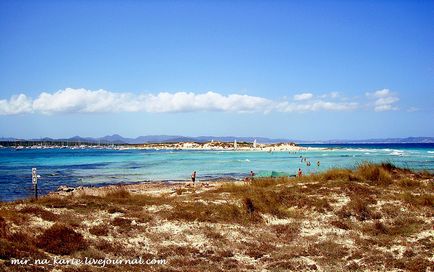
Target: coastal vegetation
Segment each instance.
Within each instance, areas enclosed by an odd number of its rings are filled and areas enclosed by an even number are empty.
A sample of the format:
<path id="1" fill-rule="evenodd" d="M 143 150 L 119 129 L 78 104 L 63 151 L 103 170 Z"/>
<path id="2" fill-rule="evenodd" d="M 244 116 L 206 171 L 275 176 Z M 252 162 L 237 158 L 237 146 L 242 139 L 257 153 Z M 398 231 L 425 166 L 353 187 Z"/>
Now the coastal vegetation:
<path id="1" fill-rule="evenodd" d="M 363 163 L 352 169 L 331 169 L 325 172 L 301 177 L 258 178 L 248 182 L 215 182 L 208 185 L 165 184 L 159 183 L 83 189 L 70 193 L 54 193 L 39 199 L 0 203 L 0 270 L 13 271 L 49 271 L 53 267 L 41 265 L 31 266 L 11 264 L 11 259 L 28 258 L 133 258 L 138 256 L 167 260 L 165 265 L 128 265 L 122 270 L 135 271 L 243 271 L 254 270 L 287 271 L 313 270 L 332 271 L 390 270 L 403 271 L 433 271 L 434 232 L 432 228 L 434 211 L 434 176 L 427 172 L 415 172 L 386 163 L 381 164 Z M 112 265 L 103 268 L 96 265 L 64 265 L 59 267 L 64 271 L 119 271 L 119 267 Z"/>

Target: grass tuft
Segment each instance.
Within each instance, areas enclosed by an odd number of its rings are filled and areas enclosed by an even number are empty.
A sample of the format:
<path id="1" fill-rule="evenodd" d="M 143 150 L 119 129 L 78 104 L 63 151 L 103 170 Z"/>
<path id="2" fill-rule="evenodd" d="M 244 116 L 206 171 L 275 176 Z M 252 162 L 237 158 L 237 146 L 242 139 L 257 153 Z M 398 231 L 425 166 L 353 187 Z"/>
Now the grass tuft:
<path id="1" fill-rule="evenodd" d="M 361 164 L 357 167 L 356 172 L 361 178 L 372 183 L 376 185 L 382 185 L 386 186 L 392 184 L 393 180 L 391 175 L 386 169 L 382 167 L 382 165 L 373 164 L 373 163 L 366 162 Z"/>

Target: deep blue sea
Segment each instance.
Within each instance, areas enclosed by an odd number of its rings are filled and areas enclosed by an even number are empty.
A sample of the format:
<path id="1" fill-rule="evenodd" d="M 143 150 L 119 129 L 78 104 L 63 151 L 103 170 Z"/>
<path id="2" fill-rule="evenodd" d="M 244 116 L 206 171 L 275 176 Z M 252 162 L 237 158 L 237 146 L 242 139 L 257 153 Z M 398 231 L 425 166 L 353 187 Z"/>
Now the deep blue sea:
<path id="1" fill-rule="evenodd" d="M 40 176 L 38 184 L 40 195 L 55 190 L 61 185 L 76 186 L 97 186 L 121 183 L 130 183 L 155 180 L 176 181 L 188 181 L 192 171 L 196 169 L 199 180 L 224 177 L 243 178 L 252 170 L 259 176 L 295 175 L 300 166 L 306 174 L 321 171 L 334 167 L 342 167 L 351 168 L 364 161 L 379 162 L 388 161 L 400 166 L 416 170 L 426 170 L 434 173 L 434 144 L 375 144 L 315 145 L 311 144 L 305 146 L 320 147 L 325 149 L 299 152 L 279 152 L 197 151 L 145 150 L 78 149 L 29 149 L 17 150 L 4 148 L 0 150 L 0 200 L 9 201 L 28 197 L 32 195 L 31 168 L 36 167 Z M 300 156 L 306 157 L 311 163 L 310 167 L 300 160 Z M 315 163 L 320 160 L 320 167 Z"/>

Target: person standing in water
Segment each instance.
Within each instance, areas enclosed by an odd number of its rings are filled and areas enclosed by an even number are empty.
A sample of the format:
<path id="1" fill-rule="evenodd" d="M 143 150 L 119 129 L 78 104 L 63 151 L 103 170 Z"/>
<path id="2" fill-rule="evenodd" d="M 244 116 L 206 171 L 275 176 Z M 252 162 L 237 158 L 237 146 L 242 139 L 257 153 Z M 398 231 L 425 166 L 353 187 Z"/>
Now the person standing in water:
<path id="1" fill-rule="evenodd" d="M 196 171 L 193 171 L 192 176 L 191 174 L 191 178 L 193 185 L 195 184 L 196 176 Z"/>
<path id="2" fill-rule="evenodd" d="M 255 176 L 255 173 L 251 170 L 248 177 L 245 177 L 244 180 L 246 182 L 253 181 L 253 177 Z"/>
<path id="3" fill-rule="evenodd" d="M 298 177 L 302 177 L 303 174 L 301 168 L 299 168 L 298 171 Z"/>

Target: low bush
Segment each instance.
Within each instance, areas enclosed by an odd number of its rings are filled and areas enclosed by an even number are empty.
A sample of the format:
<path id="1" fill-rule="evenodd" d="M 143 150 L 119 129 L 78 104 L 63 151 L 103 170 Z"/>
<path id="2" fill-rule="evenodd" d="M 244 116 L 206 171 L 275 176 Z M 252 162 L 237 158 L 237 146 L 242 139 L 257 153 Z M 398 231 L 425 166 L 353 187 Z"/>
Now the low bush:
<path id="1" fill-rule="evenodd" d="M 5 239 L 0 238 L 0 260 L 8 260 L 8 261 L 12 258 L 47 258 L 46 254 L 42 252 L 32 245 L 31 244 L 21 243 L 12 242 Z M 14 270 L 5 270 L 8 271 L 16 271 Z M 2 268 L 0 264 L 0 270 Z"/>
<path id="2" fill-rule="evenodd" d="M 19 211 L 22 213 L 32 214 L 37 216 L 45 220 L 54 222 L 59 219 L 59 216 L 55 214 L 50 211 L 44 209 L 38 206 L 27 206 L 23 208 Z"/>
<path id="3" fill-rule="evenodd" d="M 112 221 L 112 225 L 121 227 L 122 228 L 126 228 L 131 227 L 132 220 L 127 218 L 117 217 Z"/>
<path id="4" fill-rule="evenodd" d="M 53 226 L 44 231 L 45 232 L 37 237 L 37 246 L 51 253 L 59 255 L 67 255 L 77 251 L 86 249 L 88 247 L 87 243 L 83 237 L 82 234 L 78 233 L 71 228 L 60 224 L 54 224 Z"/>
<path id="5" fill-rule="evenodd" d="M 100 225 L 94 226 L 91 228 L 89 230 L 90 233 L 97 236 L 107 236 L 109 232 L 109 229 L 107 225 L 101 224 Z"/>
<path id="6" fill-rule="evenodd" d="M 341 220 L 334 220 L 330 222 L 331 225 L 336 227 L 340 229 L 347 230 L 351 229 L 349 225 L 345 221 Z"/>
<path id="7" fill-rule="evenodd" d="M 372 230 L 374 235 L 387 234 L 389 233 L 389 231 L 383 223 L 377 220 L 373 223 Z"/>

